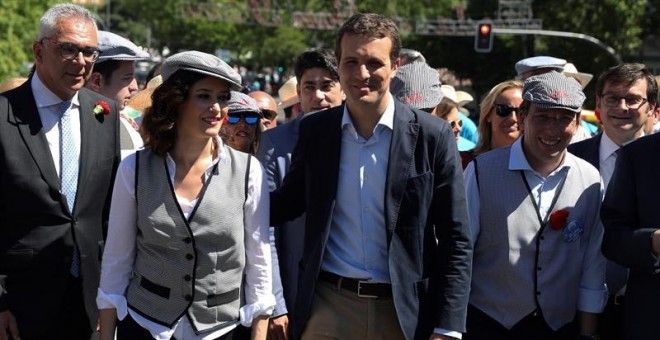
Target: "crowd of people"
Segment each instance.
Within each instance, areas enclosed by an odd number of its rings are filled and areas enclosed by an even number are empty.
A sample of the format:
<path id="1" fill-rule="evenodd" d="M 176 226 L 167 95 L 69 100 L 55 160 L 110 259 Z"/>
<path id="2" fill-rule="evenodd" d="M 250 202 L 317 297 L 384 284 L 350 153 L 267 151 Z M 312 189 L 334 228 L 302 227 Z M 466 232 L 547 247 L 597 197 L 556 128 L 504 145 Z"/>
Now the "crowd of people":
<path id="1" fill-rule="evenodd" d="M 416 51 L 404 49 L 395 21 L 379 14 L 361 13 L 348 18 L 337 34 L 335 50 L 309 49 L 294 60 L 295 75 L 278 89 L 279 103 L 265 91 L 246 89 L 241 74 L 218 57 L 198 51 L 184 51 L 166 58 L 144 90 L 138 91 L 134 64 L 150 56 L 130 41 L 114 33 L 98 30 L 92 13 L 76 4 L 56 4 L 43 14 L 33 50 L 36 67 L 29 77 L 12 82 L 0 95 L 0 340 L 11 339 L 465 339 L 469 340 L 530 339 L 656 339 L 653 308 L 660 304 L 660 223 L 652 193 L 660 191 L 660 168 L 652 153 L 660 151 L 660 135 L 654 134 L 658 111 L 656 79 L 643 64 L 623 63 L 604 71 L 596 80 L 596 130 L 582 119 L 585 86 L 593 78 L 559 57 L 530 57 L 515 64 L 517 79 L 503 80 L 484 95 L 476 123 L 464 107 L 475 98 L 440 81 L 440 74 Z"/>

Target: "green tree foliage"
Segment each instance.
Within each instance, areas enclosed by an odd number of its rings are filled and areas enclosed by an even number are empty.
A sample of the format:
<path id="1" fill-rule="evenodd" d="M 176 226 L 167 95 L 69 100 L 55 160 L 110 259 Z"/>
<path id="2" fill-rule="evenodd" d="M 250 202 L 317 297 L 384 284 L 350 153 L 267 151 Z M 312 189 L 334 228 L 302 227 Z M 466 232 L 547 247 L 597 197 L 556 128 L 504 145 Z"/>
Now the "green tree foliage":
<path id="1" fill-rule="evenodd" d="M 10 77 L 27 75 L 28 71 L 27 64 L 33 62 L 32 51 L 32 46 L 38 35 L 39 20 L 41 16 L 49 6 L 56 2 L 52 0 L 29 0 L 25 1 L 13 0 L 2 1 L 0 8 L 0 82 Z"/>

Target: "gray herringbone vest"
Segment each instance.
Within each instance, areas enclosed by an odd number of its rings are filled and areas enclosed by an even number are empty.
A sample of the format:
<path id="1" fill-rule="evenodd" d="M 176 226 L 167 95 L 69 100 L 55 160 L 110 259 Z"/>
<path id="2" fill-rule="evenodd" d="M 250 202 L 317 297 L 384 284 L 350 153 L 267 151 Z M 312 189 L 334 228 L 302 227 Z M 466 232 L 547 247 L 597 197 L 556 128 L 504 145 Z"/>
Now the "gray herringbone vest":
<path id="1" fill-rule="evenodd" d="M 592 232 L 596 232 L 597 244 L 591 245 L 600 248 L 602 228 L 598 218 L 600 202 L 600 180 L 597 170 L 586 162 L 570 154 L 566 154 L 566 164 L 573 164 L 569 169 L 566 181 L 553 210 L 565 209 L 569 211 L 569 221 L 576 219 L 584 224 L 584 232 L 580 239 L 573 242 L 563 241 L 562 232 L 546 226 L 541 234 L 537 235 L 540 225 L 535 209 L 519 170 L 508 170 L 510 146 L 483 154 L 477 158 L 480 200 L 480 233 L 475 242 L 470 303 L 502 324 L 505 328 L 510 328 L 537 308 L 536 299 L 549 326 L 555 330 L 573 320 L 576 311 L 583 267 L 591 265 L 585 258 L 585 251 L 592 240 Z M 536 263 L 537 241 L 539 242 L 538 264 Z M 537 292 L 534 285 L 535 276 L 538 281 Z"/>
<path id="2" fill-rule="evenodd" d="M 130 307 L 150 320 L 170 327 L 186 313 L 197 333 L 219 329 L 225 323 L 238 320 L 242 294 L 241 287 L 245 262 L 244 233 L 244 215 L 243 208 L 246 196 L 246 184 L 249 155 L 226 148 L 230 162 L 220 162 L 202 190 L 196 206 L 186 222 L 177 202 L 164 159 L 149 150 L 140 151 L 136 167 L 137 233 L 134 272 L 127 291 L 127 300 Z"/>

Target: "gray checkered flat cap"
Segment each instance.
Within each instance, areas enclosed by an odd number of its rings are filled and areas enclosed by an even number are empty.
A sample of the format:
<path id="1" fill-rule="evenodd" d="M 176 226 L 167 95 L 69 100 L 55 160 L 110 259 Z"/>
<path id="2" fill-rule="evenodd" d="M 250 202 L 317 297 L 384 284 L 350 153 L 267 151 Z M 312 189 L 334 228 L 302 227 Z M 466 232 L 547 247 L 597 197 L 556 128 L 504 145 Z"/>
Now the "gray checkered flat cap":
<path id="1" fill-rule="evenodd" d="M 568 61 L 558 58 L 546 56 L 537 56 L 519 60 L 515 65 L 515 69 L 517 73 L 518 77 L 522 77 L 526 73 L 537 69 L 546 68 L 552 68 L 561 71 Z"/>
<path id="2" fill-rule="evenodd" d="M 442 100 L 441 84 L 438 71 L 432 68 L 424 62 L 414 62 L 402 66 L 398 69 L 395 76 L 390 83 L 390 90 L 393 96 L 411 107 L 419 109 L 433 108 Z"/>
<path id="3" fill-rule="evenodd" d="M 96 63 L 97 64 L 110 60 L 130 61 L 143 60 L 148 58 L 151 56 L 146 52 L 129 40 L 111 32 L 99 30 L 98 33 L 98 42 L 101 53 Z"/>
<path id="4" fill-rule="evenodd" d="M 262 113 L 258 106 L 257 102 L 251 97 L 241 92 L 235 91 L 231 91 L 231 97 L 228 103 L 229 110 L 229 114 L 236 113 L 253 113 L 263 117 Z"/>
<path id="5" fill-rule="evenodd" d="M 581 108 L 586 98 L 579 83 L 575 80 L 555 71 L 554 71 L 530 77 L 524 83 L 522 98 L 532 103 L 537 107 L 545 109 L 550 109 L 554 108 L 565 109 L 577 113 L 581 111 Z"/>
<path id="6" fill-rule="evenodd" d="M 161 69 L 161 74 L 164 82 L 173 74 L 179 70 L 186 70 L 212 76 L 229 82 L 231 89 L 239 91 L 242 87 L 241 76 L 231 67 L 219 58 L 213 55 L 197 51 L 185 51 L 173 55 L 167 58 L 164 62 Z"/>

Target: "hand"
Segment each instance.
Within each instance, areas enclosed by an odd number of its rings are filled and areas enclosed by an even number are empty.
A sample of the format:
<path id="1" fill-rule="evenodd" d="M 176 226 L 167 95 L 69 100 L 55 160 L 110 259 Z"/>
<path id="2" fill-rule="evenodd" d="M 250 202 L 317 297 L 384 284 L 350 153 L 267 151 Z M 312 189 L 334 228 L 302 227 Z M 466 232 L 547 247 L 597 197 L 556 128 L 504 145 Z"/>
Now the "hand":
<path id="1" fill-rule="evenodd" d="M 7 340 L 11 338 L 11 339 L 16 340 L 20 340 L 18 328 L 15 318 L 11 312 L 7 310 L 7 311 L 0 312 L 0 340 Z"/>
<path id="2" fill-rule="evenodd" d="M 268 330 L 268 339 L 273 340 L 288 340 L 288 318 L 287 313 L 279 316 L 271 318 L 269 321 Z"/>
<path id="3" fill-rule="evenodd" d="M 656 256 L 660 256 L 660 229 L 658 229 L 654 231 L 652 235 L 652 251 Z"/>

